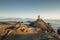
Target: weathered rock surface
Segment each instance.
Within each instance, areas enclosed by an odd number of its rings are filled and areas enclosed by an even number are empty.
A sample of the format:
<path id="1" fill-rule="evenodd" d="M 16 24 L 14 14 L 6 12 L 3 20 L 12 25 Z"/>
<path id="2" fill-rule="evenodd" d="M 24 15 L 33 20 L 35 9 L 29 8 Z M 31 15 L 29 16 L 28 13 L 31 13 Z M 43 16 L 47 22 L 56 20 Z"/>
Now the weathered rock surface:
<path id="1" fill-rule="evenodd" d="M 45 22 L 41 19 L 38 20 L 33 22 L 29 25 L 35 28 L 41 28 L 42 30 L 51 31 L 49 32 L 54 32 L 53 28 L 51 27 L 50 23 L 47 23 Z"/>
<path id="2" fill-rule="evenodd" d="M 29 29 L 28 26 L 23 23 L 19 22 L 10 22 L 12 21 L 8 22 L 0 22 L 0 40 L 60 40 L 60 36 L 54 32 L 54 31 L 50 24 L 45 22 L 40 18 L 38 17 L 39 18 L 35 21 L 30 23 L 30 26 L 36 29 Z"/>

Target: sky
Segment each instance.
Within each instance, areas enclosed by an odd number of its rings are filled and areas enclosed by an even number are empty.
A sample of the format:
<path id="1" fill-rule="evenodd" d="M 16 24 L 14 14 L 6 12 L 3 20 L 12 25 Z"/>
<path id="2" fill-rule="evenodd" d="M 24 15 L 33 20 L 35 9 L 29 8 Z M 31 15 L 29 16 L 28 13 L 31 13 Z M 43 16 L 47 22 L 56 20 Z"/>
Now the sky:
<path id="1" fill-rule="evenodd" d="M 46 19 L 60 19 L 60 0 L 0 0 L 0 18 L 31 18 L 36 19 L 39 14 L 41 17 L 41 18 Z"/>

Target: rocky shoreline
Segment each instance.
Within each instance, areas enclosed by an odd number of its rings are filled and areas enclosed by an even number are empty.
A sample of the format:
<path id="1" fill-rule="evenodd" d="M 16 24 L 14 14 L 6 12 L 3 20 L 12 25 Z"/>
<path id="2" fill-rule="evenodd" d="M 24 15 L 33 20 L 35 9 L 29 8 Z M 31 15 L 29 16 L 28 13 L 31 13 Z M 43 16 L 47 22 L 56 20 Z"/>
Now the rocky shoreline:
<path id="1" fill-rule="evenodd" d="M 7 21 L 9 22 L 0 22 L 0 40 L 56 40 L 60 40 L 60 35 L 56 34 L 56 33 L 51 26 L 50 23 L 43 22 L 45 21 L 38 16 L 38 19 L 35 21 L 29 23 L 31 24 L 27 25 L 21 22 Z M 15 38 L 16 38 L 17 39 L 15 39 Z M 20 38 L 21 39 L 19 39 L 19 38 Z"/>

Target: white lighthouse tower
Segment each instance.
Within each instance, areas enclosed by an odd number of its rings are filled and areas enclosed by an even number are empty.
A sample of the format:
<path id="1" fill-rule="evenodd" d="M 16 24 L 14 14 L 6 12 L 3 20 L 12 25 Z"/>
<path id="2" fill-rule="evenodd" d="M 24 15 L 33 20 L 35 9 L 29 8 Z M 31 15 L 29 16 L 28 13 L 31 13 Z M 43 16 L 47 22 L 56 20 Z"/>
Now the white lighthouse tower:
<path id="1" fill-rule="evenodd" d="M 40 15 L 38 15 L 38 17 L 37 21 L 40 21 Z"/>
<path id="2" fill-rule="evenodd" d="M 38 19 L 40 19 L 40 15 L 38 15 Z"/>

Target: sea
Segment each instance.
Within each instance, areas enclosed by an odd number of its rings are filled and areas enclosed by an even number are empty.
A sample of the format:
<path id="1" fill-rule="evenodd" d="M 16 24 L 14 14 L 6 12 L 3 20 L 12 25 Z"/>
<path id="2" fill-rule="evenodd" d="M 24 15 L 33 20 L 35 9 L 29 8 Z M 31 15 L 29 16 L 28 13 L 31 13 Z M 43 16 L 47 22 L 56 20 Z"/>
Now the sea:
<path id="1" fill-rule="evenodd" d="M 60 26 L 60 20 L 45 20 L 45 22 L 50 23 L 53 28 L 59 28 Z"/>
<path id="2" fill-rule="evenodd" d="M 55 31 L 57 34 L 57 29 L 60 29 L 60 20 L 43 20 L 46 22 L 51 24 L 51 26 Z"/>

